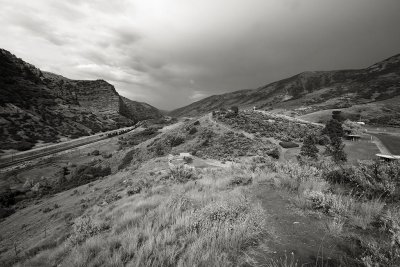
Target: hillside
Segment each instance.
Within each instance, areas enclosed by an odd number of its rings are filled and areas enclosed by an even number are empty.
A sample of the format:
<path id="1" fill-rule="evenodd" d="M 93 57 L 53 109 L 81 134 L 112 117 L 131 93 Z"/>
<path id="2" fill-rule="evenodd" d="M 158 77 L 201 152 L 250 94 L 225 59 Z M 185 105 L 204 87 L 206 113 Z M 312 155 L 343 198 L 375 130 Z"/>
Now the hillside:
<path id="1" fill-rule="evenodd" d="M 242 90 L 224 94 L 212 96 L 173 111 L 169 113 L 174 116 L 192 116 L 209 112 L 225 107 L 236 105 L 242 108 L 251 108 L 255 106 L 259 109 L 274 110 L 282 112 L 291 112 L 298 115 L 306 114 L 320 110 L 330 109 L 345 108 L 357 105 L 390 99 L 396 96 L 400 95 L 400 54 L 397 55 L 364 69 L 354 70 L 320 71 L 308 72 L 304 72 L 289 78 L 272 83 L 253 90 Z M 375 123 L 379 123 L 378 119 Z"/>
<path id="2" fill-rule="evenodd" d="M 276 141 L 290 139 L 298 142 L 310 133 L 319 135 L 322 126 L 263 111 L 249 112 L 241 111 L 235 116 L 217 113 L 193 119 L 183 119 L 174 124 L 160 124 L 144 126 L 122 135 L 102 140 L 100 144 L 92 144 L 9 168 L 0 173 L 0 266 L 308 266 L 400 266 L 398 198 L 400 200 L 399 163 L 394 162 L 364 161 L 351 164 L 336 165 L 320 150 L 318 159 L 303 161 L 287 160 L 284 154 L 290 150 L 296 155 L 301 151 L 297 148 L 284 149 L 277 147 Z M 354 146 L 365 141 L 352 142 Z"/>
<path id="3" fill-rule="evenodd" d="M 135 102 L 119 95 L 112 85 L 103 80 L 88 81 L 68 79 L 62 76 L 42 71 L 34 66 L 16 57 L 9 52 L 1 49 L 0 54 L 0 147 L 0 151 L 9 149 L 26 150 L 31 148 L 39 142 L 52 143 L 64 138 L 73 138 L 131 125 L 141 120 L 161 117 L 161 113 L 155 108 L 145 103 Z"/>

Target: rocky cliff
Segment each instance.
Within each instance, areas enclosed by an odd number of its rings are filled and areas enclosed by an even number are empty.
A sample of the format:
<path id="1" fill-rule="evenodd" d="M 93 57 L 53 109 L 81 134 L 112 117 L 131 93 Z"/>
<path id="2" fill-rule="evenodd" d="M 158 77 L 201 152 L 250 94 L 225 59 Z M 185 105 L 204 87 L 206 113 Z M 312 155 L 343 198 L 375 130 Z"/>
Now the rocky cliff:
<path id="1" fill-rule="evenodd" d="M 0 150 L 13 149 L 25 150 L 30 148 L 38 142 L 55 142 L 63 137 L 72 138 L 131 125 L 141 120 L 160 117 L 161 113 L 155 108 L 145 103 L 136 102 L 120 96 L 112 85 L 103 80 L 88 81 L 72 80 L 56 74 L 44 72 L 32 65 L 16 57 L 6 50 L 0 50 Z"/>
<path id="2" fill-rule="evenodd" d="M 256 89 L 248 90 L 243 90 L 225 94 L 212 96 L 173 111 L 169 113 L 174 116 L 190 116 L 197 115 L 224 107 L 229 107 L 235 105 L 241 108 L 251 108 L 255 106 L 260 109 L 276 110 L 282 112 L 287 111 L 291 111 L 299 115 L 326 109 L 344 108 L 373 102 L 387 100 L 400 95 L 400 54 L 364 69 L 354 70 L 325 71 L 305 72 L 289 78 L 266 85 Z"/>

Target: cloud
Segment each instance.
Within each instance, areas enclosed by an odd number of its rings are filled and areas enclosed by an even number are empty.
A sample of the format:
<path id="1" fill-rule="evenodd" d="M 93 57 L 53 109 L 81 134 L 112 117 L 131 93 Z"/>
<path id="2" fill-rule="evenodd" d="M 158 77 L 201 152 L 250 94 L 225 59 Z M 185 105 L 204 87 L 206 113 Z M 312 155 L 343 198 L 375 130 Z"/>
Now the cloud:
<path id="1" fill-rule="evenodd" d="M 163 109 L 176 108 L 207 96 L 240 89 L 253 88 L 308 70 L 323 70 L 364 67 L 399 52 L 400 38 L 398 32 L 400 5 L 399 0 L 358 0 L 342 1 L 320 0 L 232 0 L 228 1 L 202 0 L 142 0 L 76 0 L 62 1 L 40 0 L 31 1 L 17 0 L 0 0 L 0 47 L 7 49 L 29 62 L 45 70 L 52 71 L 73 79 L 104 79 L 114 84 L 118 92 L 135 100 L 147 102 Z"/>

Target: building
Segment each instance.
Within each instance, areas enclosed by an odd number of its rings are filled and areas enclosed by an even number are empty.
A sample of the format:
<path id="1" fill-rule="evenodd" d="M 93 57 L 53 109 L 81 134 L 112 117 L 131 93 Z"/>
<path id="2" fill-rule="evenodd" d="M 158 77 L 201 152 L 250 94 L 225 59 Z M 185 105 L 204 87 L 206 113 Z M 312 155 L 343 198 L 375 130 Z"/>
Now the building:
<path id="1" fill-rule="evenodd" d="M 346 134 L 346 139 L 353 141 L 358 141 L 362 138 L 361 137 L 360 135 L 348 134 L 347 136 Z"/>

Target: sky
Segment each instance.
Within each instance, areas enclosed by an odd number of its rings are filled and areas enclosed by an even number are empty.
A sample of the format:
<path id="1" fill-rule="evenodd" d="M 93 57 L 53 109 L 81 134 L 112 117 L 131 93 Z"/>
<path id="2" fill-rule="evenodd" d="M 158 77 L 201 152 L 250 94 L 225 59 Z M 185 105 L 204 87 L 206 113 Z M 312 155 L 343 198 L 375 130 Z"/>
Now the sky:
<path id="1" fill-rule="evenodd" d="M 306 71 L 363 68 L 394 55 L 400 53 L 400 0 L 112 0 L 34 0 L 0 0 L 0 48 L 8 50 L 17 56 L 43 70 L 53 72 L 72 79 L 103 79 L 113 84 L 120 94 L 133 100 L 146 102 L 164 110 L 171 110 L 212 95 L 243 89 L 255 88 Z"/>

